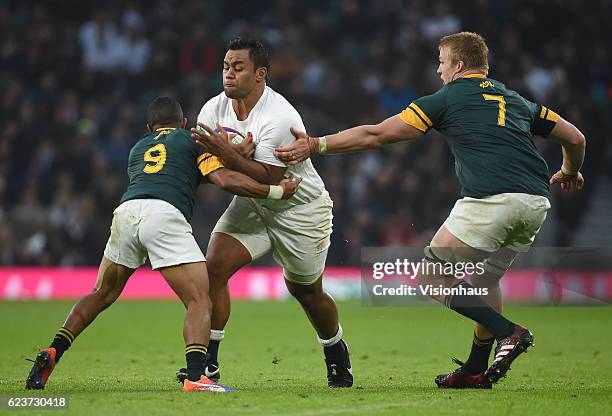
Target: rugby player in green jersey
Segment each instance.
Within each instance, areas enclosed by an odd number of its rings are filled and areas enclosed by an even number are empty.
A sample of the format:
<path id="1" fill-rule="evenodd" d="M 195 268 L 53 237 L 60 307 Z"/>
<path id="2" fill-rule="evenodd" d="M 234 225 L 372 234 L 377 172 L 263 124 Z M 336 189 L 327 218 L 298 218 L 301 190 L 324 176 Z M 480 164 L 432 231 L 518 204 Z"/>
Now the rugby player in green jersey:
<path id="1" fill-rule="evenodd" d="M 456 173 L 461 185 L 461 196 L 425 251 L 425 261 L 434 264 L 467 261 L 484 263 L 484 274 L 472 278 L 472 284 L 448 275 L 426 271 L 419 276 L 419 284 L 454 289 L 451 294 L 432 296 L 444 305 L 476 322 L 472 347 L 468 360 L 452 373 L 438 376 L 435 380 L 439 387 L 456 388 L 489 388 L 506 374 L 512 362 L 534 342 L 531 332 L 501 315 L 502 303 L 499 280 L 509 268 L 517 254 L 528 250 L 541 226 L 550 207 L 548 199 L 549 185 L 559 183 L 563 191 L 581 190 L 585 181 L 580 172 L 585 152 L 585 138 L 577 128 L 543 105 L 530 102 L 498 81 L 488 77 L 488 49 L 482 37 L 476 33 L 462 32 L 440 39 L 438 73 L 445 85 L 434 94 L 416 99 L 401 113 L 374 125 L 362 125 L 332 135 L 316 138 L 292 129 L 298 140 L 287 146 L 277 148 L 275 153 L 278 158 L 289 163 L 297 163 L 315 154 L 331 154 L 372 149 L 391 143 L 416 139 L 433 128 L 444 135 L 454 156 Z M 536 135 L 561 144 L 563 153 L 563 163 L 560 170 L 549 178 L 547 165 L 537 151 L 533 139 Z M 488 360 L 495 339 L 497 344 L 493 363 L 489 367 Z M 479 287 L 489 289 L 485 298 L 476 294 Z"/>
<path id="2" fill-rule="evenodd" d="M 179 103 L 170 97 L 158 97 L 148 106 L 147 119 L 149 133 L 137 142 L 130 152 L 128 164 L 129 185 L 113 215 L 111 231 L 99 269 L 94 290 L 76 303 L 49 347 L 39 352 L 26 382 L 27 389 L 43 389 L 56 364 L 81 332 L 94 321 L 98 314 L 115 302 L 132 273 L 149 258 L 153 269 L 158 270 L 186 307 L 183 335 L 186 346 L 187 378 L 183 385 L 183 391 L 228 390 L 203 376 L 210 329 L 210 316 L 209 283 L 204 256 L 194 238 L 190 224 L 197 186 L 205 179 L 234 194 L 257 198 L 286 199 L 296 192 L 300 181 L 293 177 L 285 178 L 277 185 L 264 185 L 243 174 L 228 169 L 214 156 L 206 152 L 194 142 L 189 131 L 185 129 L 187 121 Z"/>

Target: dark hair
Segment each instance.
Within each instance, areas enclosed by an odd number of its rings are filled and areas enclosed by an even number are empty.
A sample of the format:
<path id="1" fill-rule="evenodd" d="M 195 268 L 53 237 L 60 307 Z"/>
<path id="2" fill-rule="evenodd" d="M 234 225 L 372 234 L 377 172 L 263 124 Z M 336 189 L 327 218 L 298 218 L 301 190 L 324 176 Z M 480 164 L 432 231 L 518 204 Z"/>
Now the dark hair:
<path id="1" fill-rule="evenodd" d="M 154 99 L 148 107 L 147 112 L 147 122 L 150 127 L 157 125 L 165 125 L 179 123 L 183 120 L 183 111 L 180 104 L 173 97 L 161 96 Z"/>
<path id="2" fill-rule="evenodd" d="M 268 72 L 270 68 L 270 56 L 264 45 L 260 41 L 253 39 L 243 39 L 239 37 L 230 41 L 228 45 L 228 50 L 238 50 L 249 49 L 249 57 L 254 64 L 256 69 L 264 66 Z"/>

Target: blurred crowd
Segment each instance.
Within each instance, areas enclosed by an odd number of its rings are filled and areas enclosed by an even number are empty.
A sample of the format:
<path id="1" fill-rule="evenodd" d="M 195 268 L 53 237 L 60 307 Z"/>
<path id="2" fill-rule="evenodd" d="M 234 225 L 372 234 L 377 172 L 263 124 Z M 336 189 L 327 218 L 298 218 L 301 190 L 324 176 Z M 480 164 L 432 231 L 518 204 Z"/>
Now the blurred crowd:
<path id="1" fill-rule="evenodd" d="M 588 137 L 587 187 L 580 197 L 552 194 L 556 207 L 554 244 L 570 246 L 598 180 L 610 180 L 611 159 L 606 148 L 612 121 L 612 61 L 610 25 L 603 19 L 612 16 L 612 2 L 604 0 L 591 1 L 586 8 L 580 1 L 424 0 L 241 1 L 171 1 L 167 0 L 86 2 L 70 0 L 62 1 L 0 1 L 0 264 L 55 265 L 94 265 L 100 261 L 113 213 L 126 184 L 126 162 L 131 146 L 145 133 L 144 109 L 153 97 L 166 93 L 180 100 L 192 125 L 204 101 L 221 92 L 221 71 L 226 41 L 239 35 L 261 39 L 273 53 L 269 85 L 288 99 L 301 114 L 309 132 L 318 136 L 363 123 L 374 123 L 399 112 L 416 97 L 434 92 L 442 85 L 436 73 L 438 38 L 464 29 L 484 34 L 490 49 L 490 75 L 530 99 L 545 104 L 576 124 Z M 315 164 L 334 200 L 334 232 L 328 265 L 359 265 L 361 247 L 377 245 L 416 245 L 426 243 L 447 215 L 459 194 L 452 158 L 442 137 L 434 132 L 411 144 L 398 144 L 380 151 L 314 159 Z M 200 188 L 193 220 L 194 233 L 204 250 L 211 229 L 232 197 L 208 184 Z M 561 165 L 560 147 L 541 141 L 538 145 L 553 171 Z"/>

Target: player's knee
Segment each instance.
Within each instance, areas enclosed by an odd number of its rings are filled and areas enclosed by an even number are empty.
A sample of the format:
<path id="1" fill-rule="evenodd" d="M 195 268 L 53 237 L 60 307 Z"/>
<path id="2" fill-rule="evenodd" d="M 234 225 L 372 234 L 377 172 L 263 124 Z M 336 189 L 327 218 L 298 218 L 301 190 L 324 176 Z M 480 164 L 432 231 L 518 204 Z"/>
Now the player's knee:
<path id="1" fill-rule="evenodd" d="M 324 295 L 322 288 L 316 285 L 301 285 L 293 283 L 286 285 L 290 294 L 297 299 L 300 303 L 305 304 L 314 303 Z"/>
<path id="2" fill-rule="evenodd" d="M 484 260 L 483 265 L 483 273 L 473 275 L 472 282 L 475 286 L 492 288 L 497 286 L 500 280 L 509 269 L 515 259 L 502 259 L 491 257 Z"/>
<path id="3" fill-rule="evenodd" d="M 96 299 L 107 307 L 116 301 L 122 292 L 126 281 L 131 273 L 127 274 L 123 267 L 118 265 L 113 265 L 113 267 L 108 267 L 98 279 L 94 292 L 96 295 Z"/>
<path id="4" fill-rule="evenodd" d="M 494 276 L 485 274 L 481 276 L 473 275 L 470 282 L 473 286 L 477 287 L 490 288 L 494 288 L 498 286 L 501 276 Z"/>
<path id="5" fill-rule="evenodd" d="M 418 283 L 422 286 L 433 284 L 436 278 L 442 277 L 443 276 L 436 271 L 443 271 L 443 265 L 447 262 L 451 255 L 451 253 L 444 249 L 439 247 L 427 246 L 424 249 L 423 266 L 419 272 L 418 277 Z"/>
<path id="6" fill-rule="evenodd" d="M 116 289 L 114 283 L 108 281 L 114 279 L 107 279 L 99 288 L 94 291 L 95 299 L 101 306 L 105 308 L 109 306 L 117 300 L 121 292 L 121 291 Z"/>
<path id="7" fill-rule="evenodd" d="M 226 285 L 233 272 L 231 265 L 219 258 L 215 257 L 207 258 L 206 266 L 207 268 L 211 288 L 216 287 L 222 286 Z"/>
<path id="8" fill-rule="evenodd" d="M 424 248 L 424 255 L 425 259 L 432 263 L 442 264 L 451 263 L 455 262 L 455 255 L 452 248 L 444 247 L 440 246 L 432 244 Z"/>
<path id="9" fill-rule="evenodd" d="M 312 297 L 312 292 L 308 291 L 308 290 L 303 288 L 296 285 L 288 285 L 287 287 L 290 294 L 298 300 L 305 299 L 305 300 L 311 297 Z"/>
<path id="10" fill-rule="evenodd" d="M 98 289 L 94 291 L 93 295 L 99 309 L 106 309 L 111 305 L 118 299 L 120 292 L 116 293 L 103 286 Z"/>
<path id="11" fill-rule="evenodd" d="M 186 307 L 203 307 L 207 308 L 210 307 L 211 303 L 210 297 L 208 291 L 205 290 L 197 285 L 193 285 L 186 290 L 183 290 L 180 296 L 182 301 Z"/>
<path id="12" fill-rule="evenodd" d="M 191 312 L 196 312 L 205 316 L 209 315 L 212 307 L 212 304 L 208 295 L 209 294 L 198 294 L 188 298 L 183 301 L 186 309 Z"/>
<path id="13" fill-rule="evenodd" d="M 203 296 L 201 297 L 195 297 L 190 299 L 185 302 L 185 306 L 189 309 L 199 309 L 207 311 L 211 308 L 211 304 L 210 300 L 208 296 Z"/>

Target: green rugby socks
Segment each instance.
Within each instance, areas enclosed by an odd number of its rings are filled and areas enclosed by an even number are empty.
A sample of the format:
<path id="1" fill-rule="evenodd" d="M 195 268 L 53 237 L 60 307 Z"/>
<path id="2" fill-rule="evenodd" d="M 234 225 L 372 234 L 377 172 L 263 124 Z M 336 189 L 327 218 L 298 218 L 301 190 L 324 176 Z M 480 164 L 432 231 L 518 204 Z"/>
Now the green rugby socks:
<path id="1" fill-rule="evenodd" d="M 465 370 L 472 375 L 483 373 L 488 367 L 488 361 L 492 348 L 493 348 L 494 338 L 483 340 L 477 338 L 475 333 L 474 336 L 470 354 L 464 365 Z"/>
<path id="2" fill-rule="evenodd" d="M 479 323 L 489 330 L 495 337 L 498 341 L 510 335 L 514 332 L 516 325 L 504 317 L 494 309 L 479 295 L 466 295 L 461 295 L 447 296 L 445 302 L 446 306 L 462 315 L 467 317 Z M 473 288 L 468 282 L 462 282 L 454 287 L 463 287 L 467 289 Z"/>

